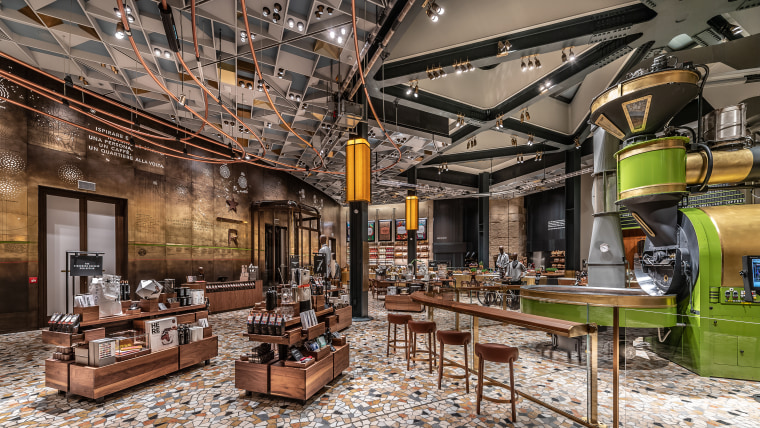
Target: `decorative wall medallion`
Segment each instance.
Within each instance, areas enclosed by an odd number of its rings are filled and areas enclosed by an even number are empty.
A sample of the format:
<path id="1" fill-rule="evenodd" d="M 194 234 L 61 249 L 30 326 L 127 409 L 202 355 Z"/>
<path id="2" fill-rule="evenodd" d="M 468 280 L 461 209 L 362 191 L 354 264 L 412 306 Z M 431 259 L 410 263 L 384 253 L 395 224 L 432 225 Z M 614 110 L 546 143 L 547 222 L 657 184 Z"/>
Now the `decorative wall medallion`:
<path id="1" fill-rule="evenodd" d="M 0 177 L 0 199 L 5 200 L 13 200 L 21 193 L 22 187 L 20 183 L 16 180 L 10 177 Z"/>
<path id="2" fill-rule="evenodd" d="M 189 194 L 189 190 L 186 186 L 182 184 L 178 184 L 175 189 L 176 194 L 178 198 L 183 199 Z"/>
<path id="3" fill-rule="evenodd" d="M 233 211 L 237 213 L 237 206 L 240 204 L 233 198 L 231 199 L 227 199 L 226 202 L 229 208 L 229 211 Z"/>
<path id="4" fill-rule="evenodd" d="M 220 166 L 220 174 L 223 178 L 227 179 L 230 178 L 231 173 L 229 168 L 228 165 L 224 164 Z"/>
<path id="5" fill-rule="evenodd" d="M 24 160 L 21 155 L 15 152 L 5 150 L 0 152 L 0 172 L 12 175 L 17 175 L 23 173 L 25 169 L 26 165 Z"/>
<path id="6" fill-rule="evenodd" d="M 246 178 L 244 173 L 241 172 L 241 176 L 238 179 L 238 186 L 242 189 L 246 189 L 248 186 L 247 178 Z"/>
<path id="7" fill-rule="evenodd" d="M 144 256 L 148 253 L 147 252 L 144 248 L 140 248 L 137 252 L 138 255 L 140 256 Z"/>
<path id="8" fill-rule="evenodd" d="M 78 181 L 83 179 L 84 175 L 82 171 L 76 166 L 71 164 L 64 164 L 59 167 L 57 172 L 59 179 L 69 184 L 77 184 Z"/>

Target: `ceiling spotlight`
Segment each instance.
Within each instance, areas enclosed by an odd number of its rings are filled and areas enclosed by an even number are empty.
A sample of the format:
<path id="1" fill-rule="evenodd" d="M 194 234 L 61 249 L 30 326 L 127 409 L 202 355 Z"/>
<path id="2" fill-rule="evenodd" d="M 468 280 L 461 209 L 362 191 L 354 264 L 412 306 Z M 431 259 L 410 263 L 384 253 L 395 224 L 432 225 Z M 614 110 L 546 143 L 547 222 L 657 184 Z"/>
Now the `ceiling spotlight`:
<path id="1" fill-rule="evenodd" d="M 330 17 L 333 13 L 334 9 L 330 7 L 329 6 L 326 10 L 328 15 L 330 15 Z"/>
<path id="2" fill-rule="evenodd" d="M 338 44 L 342 44 L 343 42 L 343 38 L 342 36 L 338 36 L 337 38 L 337 42 Z"/>
<path id="3" fill-rule="evenodd" d="M 340 33 L 343 35 L 346 35 L 347 33 L 347 31 L 345 27 L 344 27 L 340 29 Z"/>
<path id="4" fill-rule="evenodd" d="M 297 25 L 297 30 L 300 31 L 304 31 L 304 29 L 305 27 L 303 22 L 298 22 Z"/>
<path id="5" fill-rule="evenodd" d="M 730 25 L 729 27 L 729 31 L 734 35 L 738 35 L 742 33 L 742 28 L 738 25 Z"/>
<path id="6" fill-rule="evenodd" d="M 135 20 L 134 16 L 130 14 L 128 14 L 127 17 L 127 19 L 129 23 L 133 23 Z"/>
<path id="7" fill-rule="evenodd" d="M 270 122 L 268 122 L 267 125 L 268 128 L 272 128 L 272 123 Z"/>
<path id="8" fill-rule="evenodd" d="M 568 61 L 567 55 L 566 54 L 563 47 L 561 57 L 561 61 L 564 63 Z"/>
<path id="9" fill-rule="evenodd" d="M 268 7 L 264 7 L 262 13 L 264 17 L 265 17 L 269 16 L 271 12 L 269 8 Z"/>
<path id="10" fill-rule="evenodd" d="M 287 23 L 289 28 L 294 28 L 295 26 L 295 20 L 294 22 L 293 18 L 288 18 Z"/>
<path id="11" fill-rule="evenodd" d="M 532 57 L 529 57 L 528 66 L 528 70 L 532 70 L 536 67 L 535 66 L 531 58 Z"/>
<path id="12" fill-rule="evenodd" d="M 533 144 L 534 142 L 534 136 L 531 134 L 529 134 L 527 140 L 527 142 L 529 146 Z"/>
<path id="13" fill-rule="evenodd" d="M 186 97 L 184 94 L 181 94 L 178 101 L 179 105 L 184 106 L 186 105 L 187 98 Z"/>
<path id="14" fill-rule="evenodd" d="M 317 19 L 321 19 L 321 17 L 324 12 L 324 7 L 323 5 L 319 5 L 317 6 L 317 10 L 315 13 Z"/>
<path id="15" fill-rule="evenodd" d="M 526 107 L 525 112 L 525 119 L 526 121 L 530 121 L 531 119 L 528 109 Z"/>
<path id="16" fill-rule="evenodd" d="M 154 56 L 158 57 L 162 56 L 162 52 L 161 49 L 157 48 L 154 48 L 153 52 L 154 54 Z"/>
<path id="17" fill-rule="evenodd" d="M 569 61 L 574 61 L 575 59 L 575 55 L 573 51 L 572 52 L 572 47 L 570 47 L 568 57 Z"/>
<path id="18" fill-rule="evenodd" d="M 542 65 L 537 55 L 533 57 L 535 58 L 534 59 L 535 67 L 537 68 L 541 68 L 542 66 Z"/>
<path id="19" fill-rule="evenodd" d="M 278 13 L 274 13 L 272 16 L 272 21 L 273 23 L 277 23 L 281 18 L 281 17 Z"/>
<path id="20" fill-rule="evenodd" d="M 511 43 L 508 41 L 499 41 L 497 47 L 497 57 L 501 57 L 506 56 L 509 54 L 509 50 L 511 47 Z"/>
<path id="21" fill-rule="evenodd" d="M 331 39 L 334 39 L 336 34 L 334 29 L 331 29 L 328 34 Z"/>
<path id="22" fill-rule="evenodd" d="M 273 7 L 273 11 L 276 13 L 278 13 L 282 11 L 282 7 L 279 3 L 275 3 Z"/>
<path id="23" fill-rule="evenodd" d="M 439 18 L 438 14 L 437 14 L 430 8 L 429 7 L 426 11 L 427 16 L 431 19 L 432 22 L 437 22 Z"/>
<path id="24" fill-rule="evenodd" d="M 520 122 L 523 123 L 525 119 L 525 116 L 523 111 L 521 111 L 520 116 Z"/>
<path id="25" fill-rule="evenodd" d="M 125 31 L 124 26 L 122 22 L 118 22 L 116 26 L 116 30 L 114 35 L 116 38 L 122 40 L 125 36 Z"/>
<path id="26" fill-rule="evenodd" d="M 413 87 L 414 86 L 410 85 L 407 90 L 406 93 L 406 95 L 411 95 L 413 91 Z"/>
<path id="27" fill-rule="evenodd" d="M 252 84 L 251 83 L 247 83 L 246 86 L 247 89 L 252 90 L 253 88 Z"/>
<path id="28" fill-rule="evenodd" d="M 130 6 L 126 5 L 124 5 L 124 9 L 127 14 L 130 14 L 131 13 L 131 9 Z"/>
<path id="29" fill-rule="evenodd" d="M 245 31 L 241 31 L 240 34 L 241 41 L 243 41 L 247 40 L 248 35 L 247 34 Z"/>
<path id="30" fill-rule="evenodd" d="M 295 97 L 297 102 L 300 102 L 301 101 L 301 97 L 300 95 L 296 95 L 296 97 Z"/>
<path id="31" fill-rule="evenodd" d="M 171 59 L 171 55 L 170 51 L 166 50 L 164 52 L 164 58 L 169 59 Z"/>
<path id="32" fill-rule="evenodd" d="M 474 71 L 475 68 L 474 67 L 468 60 L 466 64 L 467 66 L 467 71 Z"/>
<path id="33" fill-rule="evenodd" d="M 292 100 L 296 99 L 295 98 L 294 94 L 290 93 L 289 95 L 289 99 Z"/>
<path id="34" fill-rule="evenodd" d="M 524 63 L 524 58 L 525 57 L 521 58 L 521 63 L 520 67 L 522 72 L 525 72 L 527 70 L 527 66 L 525 62 Z"/>
<path id="35" fill-rule="evenodd" d="M 581 149 L 581 144 L 578 137 L 577 136 L 574 140 L 574 145 L 576 149 Z"/>
<path id="36" fill-rule="evenodd" d="M 303 103 L 305 104 L 302 104 L 302 109 L 306 110 L 308 106 L 307 103 Z"/>
<path id="37" fill-rule="evenodd" d="M 433 11 L 439 15 L 443 15 L 444 13 L 444 8 L 440 6 L 434 1 L 430 6 L 430 7 Z"/>
<path id="38" fill-rule="evenodd" d="M 113 9 L 115 13 L 115 15 L 119 18 L 121 18 L 121 12 L 119 8 L 118 7 L 114 7 L 114 9 Z"/>
<path id="39" fill-rule="evenodd" d="M 512 136 L 511 138 L 511 142 L 512 146 L 517 146 L 518 141 L 517 140 L 516 136 Z"/>
<path id="40" fill-rule="evenodd" d="M 419 86 L 415 85 L 414 93 L 414 97 L 417 98 L 418 98 L 418 87 Z"/>
<path id="41" fill-rule="evenodd" d="M 284 76 L 284 69 L 280 67 L 277 74 L 278 78 L 282 79 Z"/>
<path id="42" fill-rule="evenodd" d="M 242 80 L 238 82 L 238 83 L 241 88 L 245 88 L 246 86 L 245 82 L 243 82 Z"/>

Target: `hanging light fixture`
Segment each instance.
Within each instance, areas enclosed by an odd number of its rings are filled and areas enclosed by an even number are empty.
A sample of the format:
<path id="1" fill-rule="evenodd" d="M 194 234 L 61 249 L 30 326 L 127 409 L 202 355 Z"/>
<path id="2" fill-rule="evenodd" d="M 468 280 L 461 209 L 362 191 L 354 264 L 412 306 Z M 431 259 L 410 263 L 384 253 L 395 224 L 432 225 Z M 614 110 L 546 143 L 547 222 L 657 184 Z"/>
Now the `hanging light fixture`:
<path id="1" fill-rule="evenodd" d="M 535 55 L 534 58 L 535 67 L 539 69 L 542 68 L 542 65 L 538 57 L 538 55 Z"/>
<path id="2" fill-rule="evenodd" d="M 530 121 L 531 119 L 527 106 L 525 109 L 525 119 L 526 121 Z"/>
<path id="3" fill-rule="evenodd" d="M 369 202 L 371 197 L 371 181 L 370 146 L 367 140 L 356 135 L 352 135 L 349 139 L 346 146 L 346 198 L 348 202 L 362 201 Z"/>
<path id="4" fill-rule="evenodd" d="M 414 95 L 415 98 L 418 98 L 419 95 L 418 90 L 418 86 L 419 85 L 415 84 Z"/>
<path id="5" fill-rule="evenodd" d="M 525 72 L 527 70 L 527 66 L 525 62 L 524 61 L 524 57 L 521 58 L 521 63 L 520 67 L 522 72 Z"/>
<path id="6" fill-rule="evenodd" d="M 511 138 L 511 142 L 512 146 L 517 146 L 518 142 L 516 136 L 513 135 Z"/>
<path id="7" fill-rule="evenodd" d="M 405 200 L 405 206 L 406 228 L 409 231 L 415 231 L 418 229 L 419 221 L 419 198 L 414 194 L 409 194 Z"/>
<path id="8" fill-rule="evenodd" d="M 575 60 L 575 55 L 573 51 L 572 50 L 572 45 L 569 50 L 568 58 L 570 62 Z"/>
<path id="9" fill-rule="evenodd" d="M 527 142 L 529 146 L 533 145 L 534 141 L 534 137 L 533 134 L 529 134 L 527 140 Z"/>
<path id="10" fill-rule="evenodd" d="M 561 59 L 562 63 L 566 63 L 568 60 L 568 58 L 565 52 L 564 48 L 563 47 L 561 55 Z"/>
<path id="11" fill-rule="evenodd" d="M 184 106 L 186 105 L 187 98 L 185 94 L 180 94 L 178 102 L 179 105 Z"/>
<path id="12" fill-rule="evenodd" d="M 122 22 L 118 22 L 116 26 L 116 30 L 114 34 L 115 37 L 120 40 L 125 38 L 125 30 L 124 26 Z"/>

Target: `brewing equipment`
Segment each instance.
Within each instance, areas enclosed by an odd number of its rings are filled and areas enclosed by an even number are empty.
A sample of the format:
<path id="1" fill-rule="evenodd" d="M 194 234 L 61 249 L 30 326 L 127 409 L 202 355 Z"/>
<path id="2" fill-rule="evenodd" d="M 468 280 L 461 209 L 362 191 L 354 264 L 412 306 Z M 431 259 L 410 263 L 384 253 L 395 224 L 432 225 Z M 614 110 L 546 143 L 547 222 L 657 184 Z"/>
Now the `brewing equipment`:
<path id="1" fill-rule="evenodd" d="M 615 204 L 626 207 L 646 235 L 643 250 L 634 264 L 635 278 L 642 291 L 633 291 L 640 296 L 674 296 L 677 306 L 671 309 L 626 312 L 622 327 L 658 327 L 651 342 L 656 352 L 702 375 L 760 380 L 760 358 L 760 344 L 755 323 L 760 322 L 760 256 L 760 241 L 751 238 L 760 235 L 760 205 L 715 206 L 700 208 L 679 208 L 686 195 L 707 191 L 714 185 L 752 187 L 760 178 L 760 148 L 756 147 L 747 126 L 746 108 L 743 104 L 725 107 L 695 118 L 697 129 L 667 126 L 673 117 L 700 95 L 710 70 L 706 66 L 678 63 L 675 58 L 662 56 L 655 59 L 651 67 L 634 72 L 621 82 L 607 89 L 592 102 L 590 121 L 601 128 L 594 137 L 595 158 L 594 199 L 595 215 L 588 269 L 589 287 L 582 287 L 584 293 L 615 295 L 609 290 L 628 286 L 621 267 L 621 230 L 609 214 L 615 211 L 610 205 L 610 181 L 616 180 Z M 556 297 L 523 301 L 526 312 L 577 320 L 585 315 Z M 608 325 L 608 313 L 598 311 L 590 321 Z M 543 295 L 566 293 L 577 287 L 565 287 L 561 290 L 542 290 Z M 616 176 L 608 167 L 611 160 L 616 163 Z M 628 338 L 647 334 L 638 331 L 627 334 Z M 621 147 L 613 156 L 610 146 Z M 610 135 L 623 142 L 610 143 Z M 674 310 L 676 317 L 666 316 Z"/>

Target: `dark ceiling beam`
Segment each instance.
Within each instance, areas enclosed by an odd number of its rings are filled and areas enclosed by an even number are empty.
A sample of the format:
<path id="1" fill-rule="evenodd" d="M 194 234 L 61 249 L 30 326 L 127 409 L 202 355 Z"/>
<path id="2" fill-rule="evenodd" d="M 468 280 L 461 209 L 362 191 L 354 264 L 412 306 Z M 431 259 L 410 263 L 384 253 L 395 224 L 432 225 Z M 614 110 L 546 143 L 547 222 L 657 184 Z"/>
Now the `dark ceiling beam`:
<path id="1" fill-rule="evenodd" d="M 534 153 L 538 151 L 551 152 L 555 151 L 559 149 L 541 144 L 535 144 L 530 146 L 526 145 L 513 146 L 455 154 L 447 154 L 441 155 L 427 162 L 426 165 L 437 165 L 445 162 L 450 164 L 466 162 L 492 159 L 504 157 L 515 156 L 519 154 L 525 154 Z"/>
<path id="2" fill-rule="evenodd" d="M 561 164 L 565 161 L 565 151 L 548 153 L 543 155 L 543 160 L 540 162 L 530 160 L 520 164 L 506 167 L 491 174 L 491 185 L 518 178 L 522 176 L 540 171 L 546 168 L 551 168 Z M 585 141 L 580 150 L 583 156 L 593 153 L 593 145 L 589 141 Z"/>
<path id="3" fill-rule="evenodd" d="M 429 168 L 419 168 L 419 165 L 416 170 L 417 179 L 444 184 L 468 187 L 477 188 L 478 184 L 478 176 L 473 174 L 457 171 L 441 171 L 439 174 L 439 170 L 437 167 Z M 399 177 L 407 177 L 408 170 L 400 174 Z"/>
<path id="4" fill-rule="evenodd" d="M 573 143 L 573 137 L 568 135 L 526 122 L 527 121 L 521 122 L 519 120 L 512 118 L 505 118 L 503 121 L 503 128 L 501 131 L 508 134 L 517 133 L 534 136 L 536 141 L 543 140 L 547 140 L 566 145 Z"/>
<path id="5" fill-rule="evenodd" d="M 426 133 L 447 137 L 449 136 L 449 131 L 448 118 L 421 110 L 402 105 L 391 101 L 386 101 L 376 98 L 370 98 L 381 122 L 387 125 L 396 125 Z"/>
<path id="6" fill-rule="evenodd" d="M 486 110 L 445 97 L 421 90 L 418 91 L 418 96 L 407 95 L 408 85 L 395 85 L 379 89 L 388 96 L 405 99 L 416 104 L 426 106 L 453 115 L 462 114 L 468 118 L 480 121 L 485 121 L 489 120 L 487 109 Z"/>
<path id="7" fill-rule="evenodd" d="M 596 35 L 648 21 L 655 17 L 657 13 L 643 4 L 636 4 L 630 6 L 588 15 L 515 33 L 497 37 L 444 50 L 390 63 L 384 65 L 384 70 L 376 72 L 373 78 L 377 81 L 390 80 L 426 72 L 427 68 L 435 66 L 451 67 L 455 62 L 467 59 L 472 62 L 477 62 L 478 68 L 506 61 L 508 57 L 496 57 L 498 41 L 509 40 L 512 45 L 511 51 L 517 52 L 536 48 L 542 46 L 591 35 Z"/>
<path id="8" fill-rule="evenodd" d="M 569 61 L 539 80 L 526 87 L 495 107 L 491 111 L 490 119 L 494 119 L 498 114 L 505 113 L 524 106 L 542 93 L 541 86 L 549 82 L 554 86 L 582 72 L 587 69 L 595 69 L 594 65 L 624 48 L 642 36 L 641 32 L 626 37 L 607 41 L 598 44 L 588 49 L 576 57 L 575 61 Z"/>

